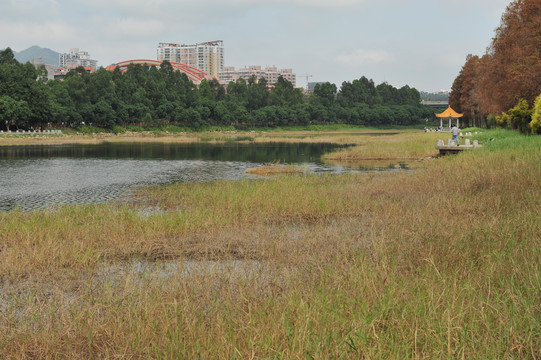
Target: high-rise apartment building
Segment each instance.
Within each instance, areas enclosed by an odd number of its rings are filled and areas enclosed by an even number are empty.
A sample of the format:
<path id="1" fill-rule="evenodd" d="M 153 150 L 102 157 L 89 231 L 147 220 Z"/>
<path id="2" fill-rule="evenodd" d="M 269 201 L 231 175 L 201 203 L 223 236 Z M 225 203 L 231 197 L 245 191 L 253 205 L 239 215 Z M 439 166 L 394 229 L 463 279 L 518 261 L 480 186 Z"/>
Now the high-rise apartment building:
<path id="1" fill-rule="evenodd" d="M 224 48 L 222 40 L 217 40 L 190 45 L 173 43 L 159 43 L 157 50 L 157 60 L 164 61 L 164 60 L 182 63 L 199 69 L 206 72 L 217 79 L 224 66 Z"/>
<path id="2" fill-rule="evenodd" d="M 92 60 L 88 52 L 81 51 L 77 48 L 71 48 L 69 54 L 65 53 L 59 55 L 59 68 L 72 68 L 80 66 L 91 68 L 95 70 L 97 69 L 97 60 Z"/>
<path id="3" fill-rule="evenodd" d="M 264 78 L 269 85 L 274 85 L 278 80 L 279 76 L 280 76 L 292 83 L 295 88 L 296 84 L 296 76 L 291 69 L 279 69 L 275 66 L 262 68 L 261 66 L 249 66 L 237 70 L 233 67 L 225 67 L 220 74 L 220 81 L 226 84 L 231 81 L 235 81 L 240 78 L 247 80 L 254 75 L 257 79 Z"/>

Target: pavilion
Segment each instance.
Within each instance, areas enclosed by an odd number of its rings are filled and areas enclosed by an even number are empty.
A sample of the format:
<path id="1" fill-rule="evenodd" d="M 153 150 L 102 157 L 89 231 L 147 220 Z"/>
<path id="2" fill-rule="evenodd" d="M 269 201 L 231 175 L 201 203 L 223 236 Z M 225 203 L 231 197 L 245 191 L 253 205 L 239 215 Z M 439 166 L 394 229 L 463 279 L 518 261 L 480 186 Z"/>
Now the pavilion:
<path id="1" fill-rule="evenodd" d="M 435 113 L 436 117 L 440 118 L 440 128 L 443 132 L 443 119 L 446 118 L 448 119 L 448 125 L 449 125 L 446 131 L 449 131 L 451 127 L 452 122 L 453 118 L 457 120 L 456 125 L 457 123 L 457 127 L 459 127 L 459 121 L 458 119 L 463 116 L 463 113 L 458 113 L 455 111 L 449 106 L 446 110 L 441 113 Z"/>

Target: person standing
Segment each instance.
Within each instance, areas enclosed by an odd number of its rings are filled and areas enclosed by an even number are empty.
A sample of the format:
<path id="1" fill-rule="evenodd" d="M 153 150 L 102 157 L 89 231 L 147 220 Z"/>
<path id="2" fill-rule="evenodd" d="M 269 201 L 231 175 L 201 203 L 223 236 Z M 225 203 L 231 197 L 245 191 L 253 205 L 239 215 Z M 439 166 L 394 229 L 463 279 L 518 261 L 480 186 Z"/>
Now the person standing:
<path id="1" fill-rule="evenodd" d="M 459 140 L 458 136 L 459 134 L 459 130 L 457 126 L 455 126 L 457 125 L 453 126 L 451 130 L 452 136 L 452 141 L 455 140 L 456 140 L 456 143 L 458 147 L 459 145 Z"/>

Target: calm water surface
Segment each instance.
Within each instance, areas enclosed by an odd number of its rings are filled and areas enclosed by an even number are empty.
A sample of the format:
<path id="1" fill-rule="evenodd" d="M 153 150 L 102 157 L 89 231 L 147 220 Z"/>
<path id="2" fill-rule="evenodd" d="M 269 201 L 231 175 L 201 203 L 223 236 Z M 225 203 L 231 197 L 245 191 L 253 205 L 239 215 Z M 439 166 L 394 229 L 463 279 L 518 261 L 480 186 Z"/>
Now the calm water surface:
<path id="1" fill-rule="evenodd" d="M 297 164 L 308 167 L 312 173 L 330 172 L 337 173 L 345 171 L 343 167 L 324 164 L 319 160 L 322 154 L 332 151 L 336 146 L 327 144 L 226 144 L 219 145 L 207 144 L 108 144 L 97 145 L 27 146 L 7 147 L 0 147 L 0 211 L 7 211 L 18 207 L 24 210 L 32 210 L 64 203 L 69 204 L 100 203 L 125 198 L 134 187 L 144 185 L 161 185 L 184 182 L 203 182 L 221 179 L 238 179 L 255 177 L 244 173 L 246 169 L 275 161 L 285 164 Z"/>

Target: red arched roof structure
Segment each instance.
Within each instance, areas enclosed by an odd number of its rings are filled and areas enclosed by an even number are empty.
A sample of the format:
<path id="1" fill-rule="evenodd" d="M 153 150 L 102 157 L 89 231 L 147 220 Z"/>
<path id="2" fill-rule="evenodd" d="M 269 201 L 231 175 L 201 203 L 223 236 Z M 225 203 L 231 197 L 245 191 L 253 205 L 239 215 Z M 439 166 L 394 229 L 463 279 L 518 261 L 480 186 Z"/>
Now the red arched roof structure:
<path id="1" fill-rule="evenodd" d="M 194 84 L 199 85 L 202 79 L 206 79 L 211 80 L 212 76 L 205 72 L 201 70 L 191 66 L 182 63 L 174 62 L 169 62 L 174 69 L 186 74 L 190 80 L 194 81 Z M 135 60 L 128 60 L 124 61 L 108 66 L 107 70 L 113 71 L 117 66 L 123 73 L 131 64 L 138 65 L 143 65 L 160 67 L 163 62 L 159 60 L 141 59 L 137 59 Z"/>

